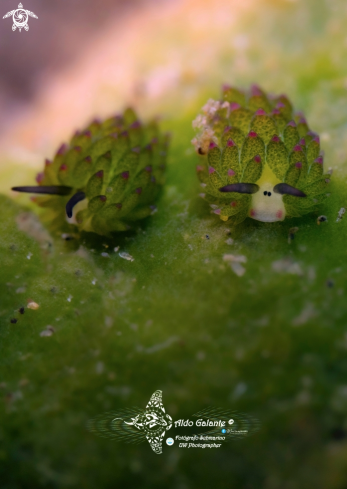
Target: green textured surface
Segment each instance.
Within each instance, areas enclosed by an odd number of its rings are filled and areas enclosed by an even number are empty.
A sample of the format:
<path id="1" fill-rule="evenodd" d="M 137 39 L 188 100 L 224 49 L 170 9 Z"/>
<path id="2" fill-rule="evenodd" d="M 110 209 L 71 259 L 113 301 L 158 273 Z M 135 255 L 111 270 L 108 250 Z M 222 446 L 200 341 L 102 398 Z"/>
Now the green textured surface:
<path id="1" fill-rule="evenodd" d="M 289 91 L 291 99 L 305 110 L 314 130 L 328 134 L 321 144 L 326 151 L 326 164 L 335 167 L 329 202 L 320 208 L 329 220 L 317 225 L 318 213 L 269 225 L 249 219 L 227 233 L 228 225 L 209 213 L 209 208 L 195 196 L 201 191 L 195 174 L 196 157 L 190 149 L 192 113 L 183 119 L 167 120 L 165 128 L 174 133 L 165 190 L 158 203 L 158 212 L 143 223 L 136 234 L 121 235 L 113 241 L 85 234 L 83 247 L 76 253 L 74 241 L 38 239 L 18 230 L 16 221 L 24 209 L 1 196 L 0 253 L 1 269 L 0 310 L 1 336 L 0 471 L 1 489 L 30 488 L 62 488 L 164 487 L 186 489 L 195 487 L 289 489 L 313 487 L 320 489 L 344 489 L 347 485 L 347 426 L 346 235 L 347 217 L 336 223 L 339 208 L 346 206 L 346 158 L 345 113 L 347 98 L 344 86 L 347 69 L 342 54 L 343 30 L 331 33 L 330 26 L 343 21 L 341 2 L 332 2 L 335 12 L 319 1 L 320 9 L 297 4 L 290 11 L 276 10 L 275 2 L 267 2 L 267 23 L 261 26 L 265 39 L 251 47 L 255 62 L 251 73 L 237 81 L 247 83 L 254 80 L 266 86 L 268 75 L 263 67 L 258 69 L 257 58 L 279 62 L 269 88 L 280 92 L 285 72 L 291 75 L 282 90 Z M 144 407 L 153 391 L 162 389 L 164 406 L 173 418 L 186 418 L 210 404 L 250 413 L 259 419 L 263 427 L 258 434 L 215 450 L 184 450 L 164 445 L 162 456 L 155 455 L 147 444 L 133 446 L 100 439 L 84 429 L 88 419 L 106 410 L 133 406 Z M 223 258 L 224 253 L 246 256 L 245 274 L 238 277 Z M 16 311 L 30 299 L 41 305 L 21 315 Z M 112 250 L 117 246 L 135 259 L 127 262 Z M 39 335 L 49 324 L 57 330 L 50 338 Z M 288 57 L 276 57 L 282 46 L 290 46 Z M 287 242 L 290 228 L 299 227 L 294 240 Z M 308 50 L 299 51 L 298 33 Z M 201 105 L 199 100 L 191 111 L 195 113 Z M 275 36 L 279 46 L 268 41 Z M 19 318 L 16 324 L 9 323 L 12 317 Z"/>

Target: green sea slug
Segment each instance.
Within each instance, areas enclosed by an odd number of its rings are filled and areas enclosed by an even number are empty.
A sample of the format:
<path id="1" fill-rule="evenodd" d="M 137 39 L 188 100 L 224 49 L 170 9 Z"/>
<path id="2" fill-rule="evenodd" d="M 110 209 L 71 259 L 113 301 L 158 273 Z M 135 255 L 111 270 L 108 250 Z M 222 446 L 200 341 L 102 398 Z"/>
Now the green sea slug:
<path id="1" fill-rule="evenodd" d="M 199 195 L 210 204 L 213 213 L 217 214 L 222 220 L 237 224 L 249 217 L 264 222 L 282 221 L 287 217 L 299 217 L 311 211 L 328 197 L 327 186 L 330 181 L 331 173 L 324 174 L 323 165 L 323 155 L 320 149 L 320 140 L 318 135 L 310 130 L 302 113 L 293 113 L 292 105 L 285 95 L 274 96 L 268 95 L 256 85 L 246 93 L 229 86 L 224 86 L 222 100 L 209 100 L 192 124 L 197 131 L 197 136 L 191 140 L 202 160 L 196 169 L 204 191 Z"/>
<path id="2" fill-rule="evenodd" d="M 95 120 L 83 130 L 75 133 L 68 144 L 63 144 L 58 150 L 52 160 L 46 160 L 43 172 L 37 175 L 37 186 L 12 187 L 15 191 L 43 194 L 32 199 L 39 205 L 49 209 L 50 213 L 48 220 L 53 228 L 92 232 L 108 236 L 113 232 L 129 230 L 133 222 L 144 218 L 156 212 L 155 202 L 157 195 L 164 182 L 164 174 L 169 136 L 161 133 L 156 122 L 142 124 L 133 110 L 127 109 L 123 114 L 101 121 Z"/>

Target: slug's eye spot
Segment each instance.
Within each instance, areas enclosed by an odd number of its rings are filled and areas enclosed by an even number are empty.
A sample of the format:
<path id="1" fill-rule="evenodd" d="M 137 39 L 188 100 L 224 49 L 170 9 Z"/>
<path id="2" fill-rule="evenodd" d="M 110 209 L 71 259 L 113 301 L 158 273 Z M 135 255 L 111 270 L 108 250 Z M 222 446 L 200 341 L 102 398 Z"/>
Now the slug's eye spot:
<path id="1" fill-rule="evenodd" d="M 220 192 L 235 192 L 239 193 L 252 194 L 256 193 L 259 189 L 259 187 L 257 184 L 249 183 L 236 183 L 234 184 L 230 184 L 220 188 L 219 189 Z"/>
<path id="2" fill-rule="evenodd" d="M 265 197 L 268 193 L 267 191 L 264 191 L 264 192 Z"/>
<path id="3" fill-rule="evenodd" d="M 271 196 L 271 192 L 268 192 L 268 196 Z"/>
<path id="4" fill-rule="evenodd" d="M 273 189 L 274 192 L 277 193 L 284 195 L 284 194 L 291 195 L 297 197 L 306 197 L 306 194 L 300 190 L 288 184 L 284 183 L 281 183 L 276 185 Z"/>

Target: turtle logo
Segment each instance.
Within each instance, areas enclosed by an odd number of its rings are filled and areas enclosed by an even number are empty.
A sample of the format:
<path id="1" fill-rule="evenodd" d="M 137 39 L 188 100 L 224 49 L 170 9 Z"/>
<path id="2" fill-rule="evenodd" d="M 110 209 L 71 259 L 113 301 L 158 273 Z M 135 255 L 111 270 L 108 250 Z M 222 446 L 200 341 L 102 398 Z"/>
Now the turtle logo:
<path id="1" fill-rule="evenodd" d="M 23 9 L 23 5 L 19 2 L 18 9 L 10 11 L 5 16 L 4 14 L 3 19 L 7 18 L 11 16 L 13 17 L 13 21 L 12 30 L 14 31 L 18 28 L 20 33 L 22 28 L 23 28 L 27 31 L 29 30 L 28 21 L 28 17 L 30 16 L 34 18 L 39 19 L 38 18 L 34 13 L 27 10 Z"/>
<path id="2" fill-rule="evenodd" d="M 157 454 L 162 454 L 162 442 L 166 432 L 172 427 L 172 418 L 165 411 L 162 401 L 162 391 L 156 390 L 152 395 L 147 405 L 145 410 L 137 408 L 124 409 L 118 412 L 108 412 L 93 419 L 88 422 L 88 429 L 104 437 L 123 440 L 129 443 L 140 443 L 147 439 L 153 451 Z"/>

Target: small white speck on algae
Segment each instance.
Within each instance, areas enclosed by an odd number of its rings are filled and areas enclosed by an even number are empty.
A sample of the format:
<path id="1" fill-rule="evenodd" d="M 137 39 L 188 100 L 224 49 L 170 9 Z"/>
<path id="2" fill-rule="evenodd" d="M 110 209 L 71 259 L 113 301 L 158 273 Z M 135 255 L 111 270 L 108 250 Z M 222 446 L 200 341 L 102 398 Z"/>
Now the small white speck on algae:
<path id="1" fill-rule="evenodd" d="M 228 262 L 241 263 L 246 263 L 247 261 L 247 257 L 243 255 L 224 254 L 223 256 L 223 260 Z"/>
<path id="2" fill-rule="evenodd" d="M 117 252 L 119 251 L 120 247 L 120 246 L 118 246 L 114 248 L 114 252 L 118 253 Z"/>
<path id="3" fill-rule="evenodd" d="M 284 259 L 277 260 L 273 262 L 272 263 L 272 268 L 275 272 L 282 273 L 287 273 L 295 275 L 303 275 L 303 273 L 301 268 L 299 264 L 295 262 L 290 258 L 282 258 Z"/>
<path id="4" fill-rule="evenodd" d="M 30 260 L 33 255 L 30 251 L 27 256 L 28 257 L 26 258 Z"/>
<path id="5" fill-rule="evenodd" d="M 301 312 L 297 317 L 293 319 L 292 324 L 294 326 L 300 326 L 304 324 L 308 321 L 316 316 L 317 316 L 317 312 L 313 304 L 311 303 L 307 303 L 304 308 Z"/>
<path id="6" fill-rule="evenodd" d="M 28 303 L 27 306 L 28 309 L 36 310 L 40 307 L 39 304 L 38 304 L 35 302 L 32 301 Z"/>
<path id="7" fill-rule="evenodd" d="M 55 332 L 55 328 L 49 325 L 44 329 L 44 330 L 40 332 L 40 336 L 43 337 L 48 337 L 52 336 Z"/>
<path id="8" fill-rule="evenodd" d="M 21 352 L 19 352 L 20 356 L 19 359 L 20 361 L 24 361 L 31 357 L 32 355 L 32 353 L 21 354 Z"/>
<path id="9" fill-rule="evenodd" d="M 205 360 L 206 356 L 204 351 L 198 351 L 196 354 L 196 358 L 198 361 L 202 361 Z"/>
<path id="10" fill-rule="evenodd" d="M 301 378 L 301 382 L 304 387 L 308 387 L 312 386 L 312 378 L 308 376 L 304 376 Z"/>
<path id="11" fill-rule="evenodd" d="M 168 338 L 168 339 L 161 343 L 159 343 L 147 348 L 145 348 L 141 345 L 137 345 L 137 350 L 138 352 L 142 352 L 148 354 L 152 354 L 157 352 L 158 351 L 165 349 L 169 347 L 173 344 L 179 341 L 180 338 L 177 336 L 172 336 Z"/>
<path id="12" fill-rule="evenodd" d="M 236 275 L 240 277 L 243 276 L 246 271 L 246 270 L 241 263 L 246 263 L 247 261 L 247 257 L 243 255 L 224 254 L 223 256 L 223 260 L 229 262 L 231 266 L 231 268 Z"/>
<path id="13" fill-rule="evenodd" d="M 109 328 L 113 326 L 113 322 L 114 322 L 112 317 L 108 316 L 105 316 L 104 320 L 105 324 L 106 327 Z"/>
<path id="14" fill-rule="evenodd" d="M 307 277 L 310 282 L 313 282 L 316 278 L 316 272 L 314 267 L 313 266 L 309 266 L 307 270 Z"/>
<path id="15" fill-rule="evenodd" d="M 306 405 L 310 403 L 311 399 L 311 395 L 308 391 L 304 390 L 300 392 L 299 392 L 296 397 L 296 404 L 299 405 Z"/>
<path id="16" fill-rule="evenodd" d="M 232 394 L 232 399 L 237 399 L 243 395 L 247 390 L 248 387 L 246 383 L 242 382 L 239 382 L 236 386 Z"/>
<path id="17" fill-rule="evenodd" d="M 101 255 L 103 257 L 108 258 L 109 256 L 110 255 L 106 252 L 102 252 Z"/>
<path id="18" fill-rule="evenodd" d="M 133 255 L 132 257 L 129 253 L 125 252 L 119 252 L 119 256 L 124 259 L 132 262 L 133 261 L 134 261 Z"/>
<path id="19" fill-rule="evenodd" d="M 338 212 L 338 216 L 336 220 L 336 222 L 338 222 L 342 220 L 344 213 L 345 215 L 346 209 L 342 207 Z"/>
<path id="20" fill-rule="evenodd" d="M 231 267 L 235 274 L 240 277 L 244 275 L 246 271 L 245 266 L 244 268 L 242 264 L 237 262 L 232 262 L 231 265 Z"/>
<path id="21" fill-rule="evenodd" d="M 68 302 L 72 302 L 71 301 L 73 297 L 72 295 L 69 295 L 67 299 Z"/>
<path id="22" fill-rule="evenodd" d="M 91 283 L 94 285 L 96 284 L 97 280 L 98 279 L 94 278 Z"/>
<path id="23" fill-rule="evenodd" d="M 95 370 L 97 374 L 102 374 L 104 371 L 105 366 L 103 362 L 101 361 L 100 361 L 96 363 Z"/>
<path id="24" fill-rule="evenodd" d="M 225 242 L 226 244 L 231 245 L 235 242 L 234 241 L 232 238 L 228 238 Z"/>

